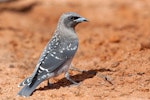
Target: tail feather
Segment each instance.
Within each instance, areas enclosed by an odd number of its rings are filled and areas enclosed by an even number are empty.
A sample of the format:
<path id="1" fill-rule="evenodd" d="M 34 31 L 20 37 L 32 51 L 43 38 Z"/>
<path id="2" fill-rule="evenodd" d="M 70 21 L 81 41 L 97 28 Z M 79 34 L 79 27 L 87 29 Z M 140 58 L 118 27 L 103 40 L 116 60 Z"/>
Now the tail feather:
<path id="1" fill-rule="evenodd" d="M 42 81 L 41 80 L 37 80 L 31 85 L 27 85 L 27 84 L 19 91 L 17 95 L 24 96 L 22 97 L 27 97 L 31 95 L 36 88 Z"/>
<path id="2" fill-rule="evenodd" d="M 29 85 L 32 81 L 32 77 L 28 77 L 24 79 L 18 86 L 19 87 L 24 86 L 28 84 Z"/>

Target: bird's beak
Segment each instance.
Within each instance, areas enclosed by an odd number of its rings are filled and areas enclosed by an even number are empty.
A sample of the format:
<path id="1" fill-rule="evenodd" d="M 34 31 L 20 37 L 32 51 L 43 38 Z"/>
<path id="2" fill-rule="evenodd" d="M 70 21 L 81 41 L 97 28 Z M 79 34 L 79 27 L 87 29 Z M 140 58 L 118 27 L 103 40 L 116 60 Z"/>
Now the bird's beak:
<path id="1" fill-rule="evenodd" d="M 87 22 L 89 20 L 85 19 L 87 18 L 81 17 L 75 20 L 74 21 L 78 23 L 83 22 Z"/>

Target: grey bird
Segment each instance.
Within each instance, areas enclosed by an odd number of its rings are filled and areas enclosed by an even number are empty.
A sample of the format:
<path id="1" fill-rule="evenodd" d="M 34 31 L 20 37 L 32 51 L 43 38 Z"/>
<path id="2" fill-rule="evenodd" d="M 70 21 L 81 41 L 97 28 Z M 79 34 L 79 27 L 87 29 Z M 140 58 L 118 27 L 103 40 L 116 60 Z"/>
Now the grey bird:
<path id="1" fill-rule="evenodd" d="M 68 71 L 71 65 L 72 60 L 78 48 L 78 38 L 75 31 L 75 26 L 79 23 L 88 21 L 87 20 L 87 19 L 82 17 L 79 15 L 75 13 L 71 12 L 67 12 L 67 13 L 62 14 L 59 20 L 55 31 L 52 37 L 44 49 L 41 55 L 35 68 L 35 69 L 30 77 L 28 77 L 22 81 L 19 85 L 20 88 L 20 86 L 24 86 L 18 93 L 18 95 L 26 97 L 30 96 L 39 84 L 45 80 L 48 80 L 48 85 L 50 84 L 48 79 L 56 76 L 62 73 L 65 73 L 65 78 L 74 84 L 78 84 L 78 83 L 72 80 L 69 76 L 69 75 Z"/>

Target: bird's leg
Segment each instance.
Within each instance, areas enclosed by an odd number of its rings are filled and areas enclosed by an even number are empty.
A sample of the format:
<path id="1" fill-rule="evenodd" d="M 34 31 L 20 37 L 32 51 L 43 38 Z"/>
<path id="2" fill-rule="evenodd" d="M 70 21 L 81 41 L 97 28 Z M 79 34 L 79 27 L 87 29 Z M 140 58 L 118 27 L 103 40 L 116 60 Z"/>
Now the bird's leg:
<path id="1" fill-rule="evenodd" d="M 85 71 L 83 70 L 81 70 L 75 67 L 71 64 L 70 66 L 70 70 L 74 70 L 82 73 L 83 72 Z"/>
<path id="2" fill-rule="evenodd" d="M 51 85 L 50 81 L 49 83 L 49 78 L 47 81 L 47 86 L 50 87 Z"/>
<path id="3" fill-rule="evenodd" d="M 65 73 L 65 78 L 71 82 L 75 85 L 76 85 L 80 84 L 71 79 L 68 72 Z"/>

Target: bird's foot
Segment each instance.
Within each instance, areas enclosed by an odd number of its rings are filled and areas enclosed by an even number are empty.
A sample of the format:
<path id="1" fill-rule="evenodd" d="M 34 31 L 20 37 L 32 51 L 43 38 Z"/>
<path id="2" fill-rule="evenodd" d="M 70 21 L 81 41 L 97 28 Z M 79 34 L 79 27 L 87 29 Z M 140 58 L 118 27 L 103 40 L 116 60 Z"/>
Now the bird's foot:
<path id="1" fill-rule="evenodd" d="M 51 84 L 48 79 L 47 83 L 47 87 L 51 87 Z"/>
<path id="2" fill-rule="evenodd" d="M 70 78 L 69 74 L 70 73 L 66 72 L 65 76 L 67 80 L 68 80 L 72 83 L 74 83 L 71 85 L 79 85 L 81 83 L 76 82 Z"/>

